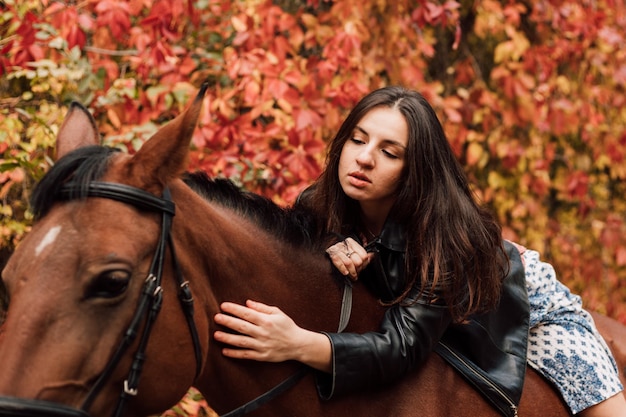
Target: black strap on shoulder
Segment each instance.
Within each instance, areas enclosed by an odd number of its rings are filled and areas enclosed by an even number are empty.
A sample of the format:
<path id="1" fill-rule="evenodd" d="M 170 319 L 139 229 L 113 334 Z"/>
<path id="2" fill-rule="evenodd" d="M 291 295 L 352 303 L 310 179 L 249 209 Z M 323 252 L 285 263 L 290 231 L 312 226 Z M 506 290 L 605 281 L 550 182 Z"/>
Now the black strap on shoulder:
<path id="1" fill-rule="evenodd" d="M 255 410 L 278 396 L 294 386 L 307 374 L 310 368 L 302 366 L 297 372 L 267 392 L 234 410 L 220 416 L 221 417 L 240 417 Z"/>

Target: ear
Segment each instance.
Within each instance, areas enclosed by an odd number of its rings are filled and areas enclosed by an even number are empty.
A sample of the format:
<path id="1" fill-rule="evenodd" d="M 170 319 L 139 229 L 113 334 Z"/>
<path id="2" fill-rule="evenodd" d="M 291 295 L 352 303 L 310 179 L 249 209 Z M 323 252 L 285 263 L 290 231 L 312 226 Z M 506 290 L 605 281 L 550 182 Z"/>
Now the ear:
<path id="1" fill-rule="evenodd" d="M 77 102 L 72 102 L 62 125 L 57 136 L 55 161 L 59 159 L 71 151 L 80 147 L 100 144 L 99 136 L 94 118 L 88 110 L 81 104 Z"/>
<path id="2" fill-rule="evenodd" d="M 147 186 L 156 184 L 163 185 L 182 174 L 186 168 L 190 142 L 201 110 L 203 99 L 209 84 L 204 83 L 193 102 L 186 110 L 155 133 L 140 149 L 134 156 L 130 164 L 130 177 L 141 178 L 145 181 L 152 181 Z"/>

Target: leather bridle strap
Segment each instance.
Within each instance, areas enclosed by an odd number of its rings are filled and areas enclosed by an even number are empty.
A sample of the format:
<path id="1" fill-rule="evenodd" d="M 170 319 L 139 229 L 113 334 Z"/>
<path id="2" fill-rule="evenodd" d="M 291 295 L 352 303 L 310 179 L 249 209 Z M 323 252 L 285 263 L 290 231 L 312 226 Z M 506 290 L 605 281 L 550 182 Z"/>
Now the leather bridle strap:
<path id="1" fill-rule="evenodd" d="M 0 416 L 3 417 L 90 417 L 87 413 L 82 410 L 73 408 L 56 403 L 42 400 L 26 399 L 10 397 L 0 397 Z"/>
<path id="2" fill-rule="evenodd" d="M 175 274 L 179 287 L 178 296 L 186 318 L 191 335 L 196 359 L 196 379 L 199 375 L 202 367 L 202 356 L 198 333 L 193 317 L 193 298 L 187 281 L 184 281 L 175 253 L 171 233 L 172 218 L 175 213 L 175 207 L 168 189 L 164 189 L 164 197 L 160 198 L 140 189 L 122 184 L 93 181 L 86 186 L 70 182 L 64 185 L 59 193 L 62 199 L 73 199 L 91 197 L 98 197 L 111 199 L 135 206 L 140 209 L 162 213 L 161 233 L 148 275 L 133 318 L 117 349 L 94 384 L 81 407 L 84 412 L 88 410 L 126 351 L 135 339 L 143 322 L 145 322 L 137 350 L 113 416 L 121 416 L 126 401 L 137 394 L 139 380 L 145 359 L 145 352 L 152 328 L 162 305 L 162 289 L 161 284 L 166 246 L 169 245 Z"/>
<path id="3" fill-rule="evenodd" d="M 92 181 L 86 187 L 81 184 L 70 182 L 63 185 L 60 191 L 60 197 L 69 200 L 82 199 L 88 197 L 99 197 L 114 200 L 131 205 L 142 210 L 166 213 L 173 217 L 175 214 L 175 205 L 171 200 L 158 197 L 144 190 L 123 184 L 106 182 Z"/>

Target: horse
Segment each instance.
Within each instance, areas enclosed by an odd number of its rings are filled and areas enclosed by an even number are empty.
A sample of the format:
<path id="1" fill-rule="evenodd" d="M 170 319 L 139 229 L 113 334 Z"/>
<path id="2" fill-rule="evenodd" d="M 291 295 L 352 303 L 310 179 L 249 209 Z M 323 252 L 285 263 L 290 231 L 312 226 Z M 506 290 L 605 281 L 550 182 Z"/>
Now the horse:
<path id="1" fill-rule="evenodd" d="M 174 406 L 192 386 L 200 391 L 214 411 L 227 415 L 325 417 L 352 415 L 359 416 L 496 416 L 500 415 L 485 399 L 435 353 L 423 366 L 391 385 L 322 402 L 316 393 L 314 372 L 295 362 L 266 363 L 225 358 L 212 335 L 216 328 L 213 318 L 223 301 L 243 302 L 252 299 L 280 307 L 302 327 L 323 331 L 338 331 L 348 321 L 345 331 L 362 332 L 376 329 L 385 310 L 359 281 L 348 286 L 327 260 L 322 243 L 309 232 L 310 221 L 305 213 L 273 204 L 270 200 L 229 186 L 227 182 L 184 175 L 189 146 L 206 90 L 205 85 L 187 109 L 153 135 L 137 152 L 132 155 L 101 146 L 95 122 L 87 109 L 75 102 L 70 108 L 57 136 L 55 164 L 37 186 L 32 202 L 37 221 L 7 262 L 2 278 L 8 306 L 0 330 L 0 416 L 53 416 L 64 417 L 145 416 L 157 414 Z M 518 411 L 522 416 L 569 416 L 568 410 L 555 389 L 529 367 Z M 595 315 L 597 323 L 624 372 L 626 328 L 611 318 Z M 346 319 L 347 305 L 352 305 L 350 319 Z"/>

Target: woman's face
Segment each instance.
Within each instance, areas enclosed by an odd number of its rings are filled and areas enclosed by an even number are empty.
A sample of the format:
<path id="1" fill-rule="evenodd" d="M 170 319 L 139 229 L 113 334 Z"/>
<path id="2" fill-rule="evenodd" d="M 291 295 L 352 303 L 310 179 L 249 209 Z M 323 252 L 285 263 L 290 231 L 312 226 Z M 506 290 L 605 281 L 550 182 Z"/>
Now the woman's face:
<path id="1" fill-rule="evenodd" d="M 344 144 L 340 158 L 338 171 L 340 184 L 347 196 L 358 201 L 365 212 L 373 210 L 377 213 L 386 216 L 395 202 L 405 166 L 405 154 L 408 143 L 408 128 L 406 120 L 399 110 L 388 107 L 376 107 L 367 112 L 363 118 L 358 122 L 350 138 Z"/>

